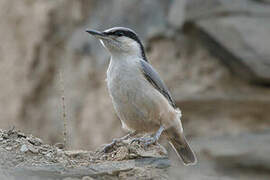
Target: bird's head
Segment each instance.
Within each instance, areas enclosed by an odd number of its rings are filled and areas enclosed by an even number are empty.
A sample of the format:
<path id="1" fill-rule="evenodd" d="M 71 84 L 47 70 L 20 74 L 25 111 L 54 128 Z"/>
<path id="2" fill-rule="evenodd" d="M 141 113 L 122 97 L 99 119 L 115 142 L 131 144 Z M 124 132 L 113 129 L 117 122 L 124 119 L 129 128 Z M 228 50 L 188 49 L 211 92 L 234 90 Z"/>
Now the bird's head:
<path id="1" fill-rule="evenodd" d="M 137 56 L 141 58 L 146 60 L 145 54 L 143 46 L 136 33 L 132 30 L 127 28 L 121 27 L 115 27 L 106 30 L 102 32 L 94 30 L 87 30 L 85 31 L 99 39 L 104 47 L 110 52 L 112 56 L 117 55 L 128 55 Z"/>

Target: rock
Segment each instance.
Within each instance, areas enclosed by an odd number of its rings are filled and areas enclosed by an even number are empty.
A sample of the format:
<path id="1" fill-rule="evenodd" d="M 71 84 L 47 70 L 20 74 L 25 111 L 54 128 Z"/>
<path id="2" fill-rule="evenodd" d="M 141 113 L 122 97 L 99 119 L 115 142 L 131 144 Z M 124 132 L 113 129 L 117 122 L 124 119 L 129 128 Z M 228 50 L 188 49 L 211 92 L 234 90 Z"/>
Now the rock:
<path id="1" fill-rule="evenodd" d="M 194 24 L 198 31 L 198 38 L 200 38 L 213 54 L 220 58 L 232 71 L 243 78 L 255 83 L 270 84 L 270 46 L 268 37 L 270 37 L 270 8 L 261 4 L 245 0 L 238 1 L 236 4 L 221 0 L 215 2 L 213 1 L 211 10 L 209 13 L 209 5 L 199 5 L 205 2 L 199 1 L 191 1 L 189 5 L 186 5 L 190 8 L 189 12 L 195 12 L 187 18 L 187 22 Z M 216 14 L 220 14 L 213 18 L 206 18 Z M 192 3 L 197 3 L 197 6 L 192 7 Z M 251 13 L 252 17 L 246 15 Z M 243 16 L 239 16 L 240 13 L 243 13 Z M 200 13 L 200 15 L 193 15 L 197 13 Z M 193 17 L 198 16 L 198 18 Z"/>
<path id="2" fill-rule="evenodd" d="M 212 158 L 216 161 L 218 166 L 223 166 L 227 168 L 236 166 L 244 168 L 252 168 L 261 167 L 262 169 L 266 169 L 270 170 L 270 157 L 265 155 L 270 153 L 270 148 L 265 145 L 270 141 L 270 130 L 257 133 L 251 133 L 249 134 L 245 133 L 238 136 L 228 136 L 230 135 L 225 136 L 212 138 L 208 139 L 204 138 L 206 140 L 201 140 L 194 142 L 198 148 L 198 151 L 207 153 L 208 157 Z"/>
<path id="3" fill-rule="evenodd" d="M 256 0 L 259 2 L 266 3 L 270 3 L 270 1 L 268 0 Z"/>
<path id="4" fill-rule="evenodd" d="M 241 0 L 237 1 L 229 0 L 206 0 L 208 1 L 200 0 L 190 0 L 192 1 L 187 1 L 186 6 L 186 17 L 186 21 L 195 21 L 205 19 L 209 19 L 230 16 L 235 16 L 236 17 L 240 15 L 241 16 L 259 16 L 266 17 L 270 15 L 269 11 L 269 7 L 264 4 L 251 0 Z"/>
<path id="5" fill-rule="evenodd" d="M 270 164 L 270 160 L 267 155 L 270 150 L 267 144 L 270 139 L 270 130 L 254 133 L 244 133 L 240 135 L 227 135 L 212 137 L 203 137 L 193 138 L 191 145 L 196 153 L 198 158 L 198 164 L 194 166 L 184 166 L 178 159 L 174 152 L 170 158 L 171 162 L 166 157 L 132 157 L 136 159 L 125 159 L 103 160 L 99 158 L 97 153 L 82 151 L 69 151 L 53 155 L 59 160 L 54 162 L 47 158 L 43 159 L 41 158 L 43 155 L 36 154 L 16 154 L 16 150 L 6 151 L 1 151 L 3 145 L 0 144 L 0 155 L 1 165 L 5 167 L 5 171 L 2 173 L 0 167 L 0 178 L 3 173 L 4 177 L 15 178 L 20 177 L 22 180 L 31 178 L 42 179 L 74 179 L 79 178 L 92 179 L 135 179 L 185 179 L 189 180 L 196 179 L 201 180 L 208 179 L 235 180 L 241 178 L 247 180 L 266 180 L 269 176 Z M 128 146 L 125 142 L 119 143 L 113 147 L 114 149 L 111 153 L 118 157 L 117 152 L 131 153 L 123 149 Z M 60 161 L 60 157 L 65 158 L 64 154 L 67 154 L 68 161 L 76 163 L 76 166 L 67 166 L 64 161 Z M 23 155 L 24 159 L 15 167 L 9 163 L 14 163 Z M 133 148 L 141 148 L 137 144 L 133 144 Z M 54 147 L 48 146 L 48 150 L 52 152 Z M 31 164 L 32 158 L 36 164 Z M 80 163 L 84 160 L 89 163 Z M 160 146 L 152 146 L 152 148 L 157 148 Z M 6 158 L 3 162 L 3 158 Z"/>
<path id="6" fill-rule="evenodd" d="M 54 146 L 60 149 L 64 149 L 65 147 L 66 146 L 62 143 L 56 143 Z"/>
<path id="7" fill-rule="evenodd" d="M 6 147 L 5 149 L 9 151 L 12 150 L 12 147 Z"/>
<path id="8" fill-rule="evenodd" d="M 28 151 L 29 150 L 27 146 L 28 145 L 23 144 L 20 149 L 20 151 L 24 153 Z"/>
<path id="9" fill-rule="evenodd" d="M 105 175 L 112 178 L 116 176 L 117 178 L 117 174 L 121 172 L 126 172 L 138 168 L 143 168 L 144 171 L 151 172 L 156 168 L 162 173 L 166 172 L 166 168 L 170 165 L 168 164 L 168 160 L 164 159 L 147 158 L 145 159 L 131 160 L 115 162 L 109 162 L 90 165 L 87 167 L 75 168 L 64 168 L 63 172 L 63 167 L 55 165 L 45 166 L 41 166 L 17 168 L 13 169 L 8 173 L 13 173 L 13 176 L 31 177 L 33 176 L 37 176 L 42 179 L 45 179 L 49 177 L 55 179 L 66 177 L 72 178 L 89 176 L 101 178 Z M 133 173 L 133 177 L 139 177 L 142 175 Z M 22 176 L 22 172 L 24 175 Z"/>
<path id="10" fill-rule="evenodd" d="M 30 143 L 34 145 L 39 146 L 44 143 L 42 141 L 40 138 L 36 138 L 32 136 L 28 137 L 27 139 Z"/>
<path id="11" fill-rule="evenodd" d="M 84 158 L 88 156 L 89 155 L 89 151 L 78 150 L 74 151 L 75 150 L 71 151 L 64 151 L 65 155 L 66 155 L 71 158 Z"/>
<path id="12" fill-rule="evenodd" d="M 28 145 L 27 148 L 28 148 L 30 152 L 34 153 L 38 153 L 38 148 L 35 147 L 31 145 Z"/>
<path id="13" fill-rule="evenodd" d="M 193 140 L 191 144 L 197 154 L 198 158 L 198 164 L 194 166 L 190 167 L 183 167 L 179 168 L 172 166 L 169 171 L 169 174 L 179 178 L 183 178 L 189 180 L 195 179 L 199 180 L 210 179 L 234 180 L 239 179 L 252 180 L 254 179 L 259 180 L 264 180 L 268 179 L 270 170 L 270 158 L 265 154 L 269 154 L 270 148 L 266 145 L 270 138 L 270 130 L 257 133 L 244 133 L 240 135 L 235 136 L 229 135 L 220 136 L 216 137 L 199 137 Z"/>
<path id="14" fill-rule="evenodd" d="M 185 10 L 186 4 L 186 0 L 176 0 L 171 4 L 168 17 L 168 21 L 170 24 L 171 25 L 177 29 L 177 28 L 181 28 L 185 21 L 186 20 L 185 15 L 186 14 Z"/>
<path id="15" fill-rule="evenodd" d="M 0 143 L 0 178 L 2 178 L 2 174 L 4 174 L 5 179 L 18 179 L 22 180 L 33 179 L 74 179 L 78 178 L 89 179 L 117 179 L 121 172 L 121 177 L 128 175 L 140 179 L 144 177 L 150 178 L 159 176 L 159 174 L 165 174 L 170 164 L 164 153 L 163 156 L 153 157 L 160 153 L 161 145 L 153 145 L 143 148 L 137 143 L 130 143 L 132 139 L 127 139 L 128 142 L 120 141 L 115 144 L 109 153 L 105 153 L 99 149 L 95 152 L 79 150 L 75 151 L 60 151 L 54 146 L 47 145 L 35 146 L 28 142 L 29 137 L 34 138 L 36 137 L 25 135 L 27 137 L 23 138 L 17 137 L 8 142 Z M 22 148 L 21 149 L 13 148 L 8 151 L 4 150 L 4 147 L 11 147 L 16 145 Z M 5 130 L 1 136 L 7 134 Z M 17 131 L 13 129 L 14 133 Z M 29 151 L 33 153 L 26 153 Z M 2 172 L 2 167 L 4 171 Z"/>
<path id="16" fill-rule="evenodd" d="M 254 82 L 261 83 L 270 83 L 270 48 L 269 50 L 270 45 L 267 38 L 270 34 L 270 23 L 269 18 L 253 17 L 255 18 L 245 17 L 226 17 L 224 18 L 220 18 L 213 20 L 203 20 L 197 23 L 198 28 L 202 30 L 202 33 L 206 33 L 205 40 L 209 46 L 211 52 L 219 57 L 237 74 L 245 78 Z M 216 43 L 216 46 L 211 46 L 211 43 Z M 222 53 L 222 48 L 224 50 Z M 207 37 L 209 38 L 207 41 Z"/>
<path id="17" fill-rule="evenodd" d="M 119 161 L 123 160 L 127 157 L 129 156 L 129 149 L 127 147 L 123 146 L 118 149 L 116 154 L 111 156 L 113 157 L 111 158 L 113 158 L 117 161 Z"/>
<path id="18" fill-rule="evenodd" d="M 121 141 L 116 141 L 116 143 L 107 150 L 107 153 L 104 153 L 103 147 L 97 150 L 95 153 L 99 159 L 113 161 L 118 161 L 130 159 L 141 158 L 161 158 L 166 157 L 167 153 L 167 151 L 162 146 L 158 144 L 145 147 L 137 142 L 130 142 L 134 139 L 133 138 L 129 138 L 129 139 Z"/>
<path id="19" fill-rule="evenodd" d="M 29 144 L 25 145 L 27 144 L 22 144 L 20 150 L 22 153 L 25 153 L 29 151 L 36 154 L 37 152 L 38 154 L 38 148 L 34 147 L 33 145 Z"/>
<path id="20" fill-rule="evenodd" d="M 85 176 L 81 179 L 84 180 L 94 180 L 94 179 L 88 176 Z"/>

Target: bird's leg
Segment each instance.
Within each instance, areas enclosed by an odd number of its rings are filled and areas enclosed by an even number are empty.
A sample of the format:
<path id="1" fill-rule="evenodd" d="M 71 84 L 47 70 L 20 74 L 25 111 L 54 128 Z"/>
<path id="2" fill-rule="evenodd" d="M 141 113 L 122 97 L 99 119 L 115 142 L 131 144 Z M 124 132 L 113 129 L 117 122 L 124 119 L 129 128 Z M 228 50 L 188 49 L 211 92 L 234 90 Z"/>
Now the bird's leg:
<path id="1" fill-rule="evenodd" d="M 136 135 L 136 133 L 138 132 L 134 131 L 130 133 L 129 133 L 126 135 L 120 138 L 114 139 L 113 140 L 111 143 L 107 144 L 104 146 L 102 151 L 106 153 L 109 152 L 110 148 L 111 150 L 113 146 L 117 143 L 125 140 L 132 136 Z"/>
<path id="2" fill-rule="evenodd" d="M 158 130 L 154 135 L 155 136 L 145 137 L 135 138 L 130 142 L 132 143 L 137 141 L 138 142 L 142 142 L 145 147 L 155 143 L 158 141 L 161 135 L 164 130 L 164 128 L 162 125 Z"/>

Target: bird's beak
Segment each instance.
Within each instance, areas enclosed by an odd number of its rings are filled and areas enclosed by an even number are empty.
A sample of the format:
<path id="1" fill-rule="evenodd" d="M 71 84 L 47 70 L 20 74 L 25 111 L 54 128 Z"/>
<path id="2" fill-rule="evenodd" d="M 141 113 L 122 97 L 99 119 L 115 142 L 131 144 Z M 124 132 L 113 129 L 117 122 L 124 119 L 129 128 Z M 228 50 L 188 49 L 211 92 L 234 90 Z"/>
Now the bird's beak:
<path id="1" fill-rule="evenodd" d="M 105 33 L 94 30 L 86 30 L 86 32 L 90 34 L 99 39 L 108 39 L 108 35 L 105 34 Z"/>

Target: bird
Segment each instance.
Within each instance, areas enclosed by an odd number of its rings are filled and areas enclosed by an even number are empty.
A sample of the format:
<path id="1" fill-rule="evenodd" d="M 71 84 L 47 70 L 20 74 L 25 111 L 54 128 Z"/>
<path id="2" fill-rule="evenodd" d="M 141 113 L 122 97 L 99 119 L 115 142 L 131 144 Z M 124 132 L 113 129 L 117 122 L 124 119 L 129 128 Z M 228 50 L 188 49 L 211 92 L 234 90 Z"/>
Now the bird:
<path id="1" fill-rule="evenodd" d="M 147 137 L 143 137 L 135 139 L 147 145 L 153 144 L 157 142 L 161 135 L 166 137 L 178 156 L 183 161 L 184 165 L 194 165 L 197 161 L 195 153 L 191 148 L 184 134 L 181 119 L 181 111 L 177 107 L 173 98 L 167 87 L 155 69 L 151 65 L 146 56 L 145 50 L 143 45 L 137 34 L 131 29 L 124 27 L 114 27 L 103 31 L 99 31 L 91 29 L 87 29 L 86 32 L 98 39 L 105 48 L 110 54 L 110 62 L 107 71 L 107 86 L 115 111 L 121 122 L 123 128 L 128 130 L 131 132 L 151 134 L 153 136 Z"/>

